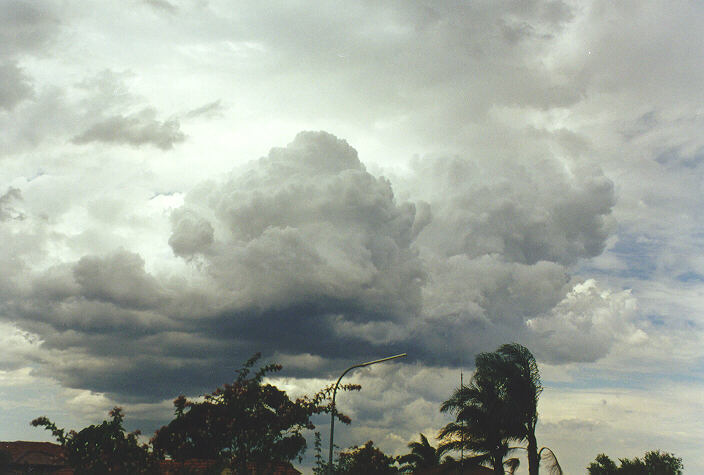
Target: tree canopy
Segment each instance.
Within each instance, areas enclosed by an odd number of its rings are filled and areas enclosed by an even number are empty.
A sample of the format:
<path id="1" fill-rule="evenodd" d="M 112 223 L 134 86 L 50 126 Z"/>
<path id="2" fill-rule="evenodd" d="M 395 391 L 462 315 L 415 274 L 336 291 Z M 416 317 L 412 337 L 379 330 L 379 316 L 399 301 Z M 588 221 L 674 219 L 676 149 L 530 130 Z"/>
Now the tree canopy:
<path id="1" fill-rule="evenodd" d="M 412 451 L 405 455 L 398 457 L 398 462 L 403 464 L 400 470 L 413 472 L 419 469 L 424 469 L 436 467 L 441 464 L 441 454 L 436 447 L 432 446 L 425 435 L 420 432 L 420 442 L 413 441 L 408 444 L 408 448 Z"/>
<path id="2" fill-rule="evenodd" d="M 238 370 L 236 381 L 219 388 L 199 401 L 188 400 L 185 396 L 180 396 L 174 401 L 175 417 L 170 423 L 158 430 L 152 440 L 153 449 L 160 455 L 167 454 L 176 460 L 195 458 L 220 460 L 243 471 L 247 463 L 264 464 L 280 461 L 291 461 L 301 456 L 307 446 L 303 431 L 315 428 L 311 420 L 312 415 L 330 411 L 330 404 L 325 404 L 331 388 L 326 388 L 312 397 L 305 396 L 292 401 L 286 393 L 275 386 L 262 382 L 266 375 L 280 370 L 281 366 L 277 364 L 265 365 L 253 373 L 252 369 L 261 354 L 256 354 Z M 343 414 L 337 414 L 338 419 L 348 424 L 350 419 Z M 343 389 L 359 390 L 359 385 L 346 385 Z"/>
<path id="3" fill-rule="evenodd" d="M 598 455 L 595 459 L 587 468 L 588 475 L 681 475 L 683 470 L 682 459 L 672 454 L 658 450 L 653 450 L 645 453 L 643 458 L 635 458 L 631 459 L 625 458 L 619 459 L 619 463 L 618 467 L 615 462 L 603 453 Z"/>
<path id="4" fill-rule="evenodd" d="M 72 430 L 68 432 L 63 428 L 59 428 L 45 416 L 32 420 L 31 425 L 49 430 L 66 451 L 67 462 L 74 470 L 77 475 L 96 475 L 108 473 L 130 473 L 137 474 L 153 472 L 154 462 L 147 445 L 139 445 L 137 438 L 139 432 L 126 433 L 122 423 L 125 418 L 121 408 L 116 407 L 109 413 L 111 420 L 104 420 L 100 425 L 91 425 L 77 432 Z"/>
<path id="5" fill-rule="evenodd" d="M 360 446 L 356 446 L 344 452 L 340 453 L 337 467 L 334 468 L 334 473 L 341 475 L 356 475 L 360 474 L 371 475 L 382 475 L 395 474 L 399 472 L 396 466 L 396 459 L 383 453 L 379 448 L 375 447 L 371 440 Z"/>
<path id="6" fill-rule="evenodd" d="M 441 407 L 441 412 L 448 412 L 455 416 L 455 421 L 449 423 L 440 431 L 439 436 L 443 441 L 440 447 L 441 452 L 465 450 L 471 454 L 470 462 L 489 463 L 497 473 L 505 473 L 503 459 L 511 448 L 509 442 L 513 440 L 525 441 L 527 445 L 529 471 L 530 475 L 537 475 L 541 458 L 535 435 L 535 431 L 538 420 L 537 406 L 542 387 L 537 363 L 529 350 L 520 344 L 514 343 L 503 345 L 493 352 L 481 353 L 475 357 L 476 370 L 468 385 L 457 388 Z M 552 453 L 554 461 L 550 467 L 557 473 L 562 473 Z"/>

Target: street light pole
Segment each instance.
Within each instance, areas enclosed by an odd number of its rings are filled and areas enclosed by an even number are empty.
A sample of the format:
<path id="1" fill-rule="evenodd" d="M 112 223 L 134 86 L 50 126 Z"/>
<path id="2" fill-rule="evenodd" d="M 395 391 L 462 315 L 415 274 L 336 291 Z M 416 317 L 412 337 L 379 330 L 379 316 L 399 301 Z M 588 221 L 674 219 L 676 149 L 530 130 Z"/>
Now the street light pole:
<path id="1" fill-rule="evenodd" d="M 333 391 L 331 416 L 330 437 L 329 453 L 328 470 L 328 474 L 332 475 L 332 468 L 334 431 L 334 427 L 336 410 L 335 400 L 336 394 L 340 381 L 347 373 L 353 369 L 372 365 L 394 359 L 407 356 L 407 354 L 405 353 L 400 354 L 380 359 L 360 364 L 354 365 L 348 368 L 341 374 L 336 383 Z"/>

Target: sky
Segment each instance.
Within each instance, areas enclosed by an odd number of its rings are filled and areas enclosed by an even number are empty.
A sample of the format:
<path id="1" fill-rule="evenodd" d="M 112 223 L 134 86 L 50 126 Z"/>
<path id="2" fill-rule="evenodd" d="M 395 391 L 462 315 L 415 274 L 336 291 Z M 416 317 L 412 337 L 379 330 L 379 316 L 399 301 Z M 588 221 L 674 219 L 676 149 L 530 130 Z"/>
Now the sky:
<path id="1" fill-rule="evenodd" d="M 686 473 L 704 473 L 704 316 L 704 224 L 704 88 L 704 3 L 691 1 L 411 1 L 239 2 L 208 0 L 134 0 L 107 2 L 0 0 L 0 359 L 0 440 L 49 440 L 49 434 L 28 426 L 31 419 L 46 414 L 60 426 L 77 429 L 103 420 L 115 404 L 125 408 L 127 427 L 149 434 L 171 419 L 176 395 L 199 396 L 233 379 L 235 370 L 256 351 L 285 367 L 272 381 L 293 395 L 316 392 L 353 364 L 405 352 L 407 358 L 354 371 L 345 380 L 363 385 L 359 394 L 341 394 L 337 404 L 354 422 L 336 429 L 335 440 L 342 448 L 373 440 L 387 453 L 402 454 L 420 432 L 433 438 L 449 418 L 438 409 L 463 377 L 471 377 L 475 355 L 513 341 L 529 347 L 539 362 L 544 388 L 539 407 L 538 443 L 554 450 L 566 473 L 582 473 L 599 452 L 617 458 L 637 456 L 656 448 L 682 456 Z M 327 418 L 316 421 L 327 445 Z"/>

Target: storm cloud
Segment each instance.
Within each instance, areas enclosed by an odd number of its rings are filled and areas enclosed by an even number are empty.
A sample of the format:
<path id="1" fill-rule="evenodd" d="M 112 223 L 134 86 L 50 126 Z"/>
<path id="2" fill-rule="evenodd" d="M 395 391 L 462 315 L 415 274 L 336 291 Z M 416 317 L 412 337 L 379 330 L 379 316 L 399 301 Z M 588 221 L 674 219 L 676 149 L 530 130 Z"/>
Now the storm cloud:
<path id="1" fill-rule="evenodd" d="M 46 349 L 61 355 L 59 367 L 47 360 L 52 372 L 72 387 L 89 388 L 127 397 L 162 397 L 188 379 L 177 372 L 194 375 L 190 387 L 197 388 L 203 372 L 226 375 L 233 362 L 258 349 L 294 360 L 297 354 L 333 363 L 340 358 L 361 358 L 370 353 L 408 351 L 414 360 L 437 366 L 459 365 L 458 354 L 474 353 L 515 337 L 533 342 L 537 351 L 568 361 L 591 361 L 607 354 L 613 342 L 600 337 L 613 330 L 614 321 L 628 319 L 607 294 L 593 300 L 575 299 L 569 271 L 576 260 L 599 255 L 609 234 L 608 216 L 614 201 L 611 182 L 600 173 L 571 175 L 549 160 L 518 171 L 505 165 L 488 166 L 458 157 L 420 161 L 403 186 L 415 189 L 419 202 L 399 201 L 389 180 L 369 173 L 352 146 L 328 132 L 302 132 L 286 147 L 272 149 L 268 155 L 194 188 L 171 214 L 171 236 L 167 239 L 175 257 L 191 270 L 189 278 L 148 273 L 143 257 L 124 248 L 103 256 L 92 254 L 37 274 L 23 297 L 4 303 L 4 310 L 24 327 L 40 334 Z M 599 343 L 560 353 L 572 326 L 587 318 Z M 294 374 L 313 374 L 294 365 Z M 546 328 L 560 338 L 545 338 Z M 423 177 L 425 185 L 416 184 L 417 177 Z M 132 379 L 148 383 L 125 384 Z"/>
<path id="2" fill-rule="evenodd" d="M 360 443 L 371 437 L 388 453 L 400 453 L 421 428 L 427 436 L 445 422 L 436 410 L 463 369 L 468 377 L 474 354 L 513 340 L 527 345 L 538 358 L 546 387 L 540 409 L 544 444 L 556 449 L 568 473 L 581 471 L 606 440 L 616 456 L 637 456 L 653 442 L 684 457 L 688 470 L 704 473 L 704 458 L 692 443 L 701 390 L 704 200 L 699 192 L 704 175 L 702 31 L 704 6 L 696 2 L 611 2 L 600 0 L 480 0 L 469 2 L 344 2 L 294 3 L 209 0 L 102 2 L 93 8 L 68 0 L 0 0 L 0 324 L 6 349 L 0 371 L 4 439 L 36 438 L 25 423 L 52 406 L 76 428 L 99 421 L 109 407 L 120 403 L 160 426 L 172 413 L 168 399 L 181 392 L 195 396 L 231 379 L 238 365 L 256 351 L 284 364 L 281 382 L 290 391 L 315 391 L 349 364 L 404 351 L 405 361 L 353 374 L 366 386 L 361 398 L 350 398 L 355 424 L 340 445 Z M 599 428 L 576 438 L 569 431 L 586 421 Z"/>

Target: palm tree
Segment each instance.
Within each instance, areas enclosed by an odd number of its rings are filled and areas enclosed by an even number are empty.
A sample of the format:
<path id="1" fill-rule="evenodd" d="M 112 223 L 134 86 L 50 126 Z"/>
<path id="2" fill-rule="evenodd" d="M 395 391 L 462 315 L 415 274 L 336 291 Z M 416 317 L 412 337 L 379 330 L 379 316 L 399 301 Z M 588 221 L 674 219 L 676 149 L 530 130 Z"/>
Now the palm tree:
<path id="1" fill-rule="evenodd" d="M 507 468 L 508 470 L 508 474 L 506 475 L 514 475 L 515 470 L 520 466 L 520 460 L 517 458 L 510 458 L 504 462 L 504 464 Z"/>
<path id="2" fill-rule="evenodd" d="M 475 359 L 476 369 L 469 386 L 458 388 L 442 406 L 440 411 L 451 412 L 457 419 L 442 429 L 439 437 L 447 440 L 440 446 L 443 451 L 465 448 L 472 451 L 485 462 L 490 462 L 497 473 L 504 473 L 502 459 L 509 452 L 508 440 L 527 441 L 529 475 L 538 475 L 541 456 L 538 450 L 535 432 L 538 419 L 537 406 L 542 387 L 537 362 L 529 350 L 520 344 L 504 344 L 494 352 L 480 353 Z"/>
<path id="3" fill-rule="evenodd" d="M 538 451 L 539 466 L 543 466 L 543 461 L 545 467 L 550 475 L 565 475 L 555 455 L 551 448 L 543 446 Z M 509 451 L 523 450 L 527 451 L 527 447 L 511 447 Z M 508 466 L 510 461 L 514 460 L 519 461 L 517 459 L 510 459 L 504 464 Z"/>
<path id="4" fill-rule="evenodd" d="M 497 474 L 504 474 L 503 459 L 509 451 L 508 441 L 513 437 L 510 430 L 512 413 L 502 394 L 504 385 L 502 381 L 495 379 L 498 373 L 492 369 L 497 366 L 490 363 L 495 359 L 496 354 L 482 353 L 476 357 L 475 363 L 477 368 L 469 384 L 456 389 L 448 400 L 441 405 L 441 412 L 448 412 L 454 415 L 456 420 L 447 424 L 440 432 L 438 437 L 443 441 L 439 449 L 443 453 L 450 451 L 468 450 L 475 455 L 469 459 L 475 463 L 490 463 Z"/>
<path id="5" fill-rule="evenodd" d="M 527 348 L 517 343 L 503 345 L 494 353 L 495 357 L 490 357 L 488 361 L 497 380 L 502 381 L 505 386 L 503 396 L 514 413 L 511 419 L 515 422 L 515 426 L 508 428 L 513 438 L 527 441 L 528 462 L 530 475 L 538 475 L 540 459 L 535 432 L 538 420 L 537 406 L 539 397 L 543 389 L 536 360 Z"/>
<path id="6" fill-rule="evenodd" d="M 420 432 L 420 442 L 411 442 L 407 445 L 411 450 L 411 452 L 398 458 L 399 463 L 406 464 L 401 467 L 401 471 L 415 471 L 421 469 L 431 468 L 439 466 L 441 462 L 441 454 L 436 448 L 431 445 L 425 435 Z"/>

